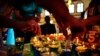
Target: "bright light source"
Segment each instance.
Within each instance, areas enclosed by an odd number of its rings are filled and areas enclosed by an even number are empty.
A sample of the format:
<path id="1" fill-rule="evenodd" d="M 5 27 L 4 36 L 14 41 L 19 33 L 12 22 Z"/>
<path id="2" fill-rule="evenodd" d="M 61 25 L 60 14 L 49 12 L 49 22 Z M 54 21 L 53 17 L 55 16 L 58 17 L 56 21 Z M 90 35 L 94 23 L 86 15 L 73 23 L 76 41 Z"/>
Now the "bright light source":
<path id="1" fill-rule="evenodd" d="M 45 11 L 45 16 L 51 15 L 50 14 L 46 9 Z"/>
<path id="2" fill-rule="evenodd" d="M 78 3 L 77 6 L 77 12 L 83 12 L 83 3 Z"/>
<path id="3" fill-rule="evenodd" d="M 69 13 L 74 13 L 74 4 L 70 4 L 72 5 L 69 5 Z"/>

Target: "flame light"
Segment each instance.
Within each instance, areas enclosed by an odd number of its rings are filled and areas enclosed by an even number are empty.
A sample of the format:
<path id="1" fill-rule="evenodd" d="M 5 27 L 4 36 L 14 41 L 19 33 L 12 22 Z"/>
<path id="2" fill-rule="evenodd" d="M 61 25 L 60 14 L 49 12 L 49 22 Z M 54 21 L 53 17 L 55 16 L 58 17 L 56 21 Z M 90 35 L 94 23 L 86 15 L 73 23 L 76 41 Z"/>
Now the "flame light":
<path id="1" fill-rule="evenodd" d="M 72 3 L 72 0 L 68 0 L 68 4 L 67 2 L 68 6 Z"/>
<path id="2" fill-rule="evenodd" d="M 71 31 L 70 27 L 68 27 L 66 28 L 68 35 L 71 35 Z"/>
<path id="3" fill-rule="evenodd" d="M 76 43 L 80 42 L 79 41 L 79 38 L 77 36 L 76 38 Z"/>

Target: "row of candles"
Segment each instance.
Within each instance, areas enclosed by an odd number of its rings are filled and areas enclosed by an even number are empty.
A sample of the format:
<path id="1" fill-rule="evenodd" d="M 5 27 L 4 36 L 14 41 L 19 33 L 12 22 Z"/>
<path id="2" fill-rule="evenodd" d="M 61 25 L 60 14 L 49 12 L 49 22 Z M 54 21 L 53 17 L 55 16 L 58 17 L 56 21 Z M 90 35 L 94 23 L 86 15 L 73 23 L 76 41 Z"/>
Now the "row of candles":
<path id="1" fill-rule="evenodd" d="M 39 43 L 41 43 L 46 42 L 44 43 L 49 45 L 51 41 L 52 45 L 56 44 L 55 43 L 55 41 L 62 43 L 66 43 L 67 40 L 69 40 L 69 39 L 65 39 L 65 35 L 64 37 L 63 33 L 54 33 L 56 34 L 44 35 L 36 36 L 31 39 L 31 43 L 32 43 L 34 47 L 36 43 L 38 47 L 40 45 L 41 45 L 42 48 L 43 46 L 44 45 Z M 81 50 L 82 48 L 85 49 L 83 48 L 87 49 L 86 42 L 79 39 L 81 38 L 77 36 L 78 37 L 76 37 L 72 40 L 69 41 L 73 42 L 69 44 L 73 44 L 73 43 L 77 45 L 77 46 L 81 46 Z M 93 35 L 94 34 L 96 33 L 94 31 L 90 31 L 90 35 L 89 33 L 90 39 L 91 37 L 94 38 Z M 95 43 L 91 42 L 93 44 L 89 46 L 93 49 L 95 49 L 95 45 L 97 45 Z M 67 30 L 69 36 L 70 34 L 71 36 L 71 31 L 69 26 L 66 30 Z M 18 40 L 20 40 L 19 38 Z M 91 35 L 93 36 L 90 36 Z M 92 40 L 91 39 L 91 41 L 92 41 Z"/>

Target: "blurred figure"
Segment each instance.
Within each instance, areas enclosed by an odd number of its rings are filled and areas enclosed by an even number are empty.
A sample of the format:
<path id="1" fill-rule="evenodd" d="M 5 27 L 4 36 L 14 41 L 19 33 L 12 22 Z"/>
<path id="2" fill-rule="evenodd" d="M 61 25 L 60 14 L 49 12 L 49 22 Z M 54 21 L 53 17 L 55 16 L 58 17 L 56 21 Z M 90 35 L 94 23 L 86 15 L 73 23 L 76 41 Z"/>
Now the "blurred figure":
<path id="1" fill-rule="evenodd" d="M 84 15 L 87 10 L 87 17 L 90 19 L 87 20 L 91 19 L 89 17 L 91 17 L 95 16 L 100 15 L 100 1 L 98 0 L 91 0 L 90 4 L 89 5 L 86 9 L 86 10 L 84 10 L 81 14 L 81 18 L 84 18 Z M 98 24 L 98 21 L 97 24 L 90 24 L 86 26 L 87 30 L 92 30 L 92 27 L 95 25 L 99 25 L 100 25 L 100 24 Z M 92 20 L 93 20 L 92 18 L 91 22 L 94 23 Z M 95 19 L 97 18 L 93 18 Z M 96 20 L 94 20 L 94 21 L 95 21 Z"/>
<path id="2" fill-rule="evenodd" d="M 34 0 L 35 3 L 41 6 L 45 9 L 47 9 L 51 14 L 52 12 L 52 14 L 55 18 L 57 22 L 60 27 L 60 28 L 65 36 L 68 37 L 66 30 L 66 29 L 70 24 L 72 32 L 74 32 L 74 34 L 72 35 L 74 35 L 81 32 L 85 31 L 87 29 L 85 27 L 90 25 L 99 24 L 100 24 L 99 21 L 100 23 L 100 18 L 99 20 L 100 15 L 92 17 L 88 18 L 90 19 L 84 20 L 80 20 L 75 18 L 71 15 L 70 14 L 66 5 L 64 1 L 65 0 L 44 0 L 42 1 L 38 0 Z M 1 2 L 0 5 L 3 5 L 1 6 L 0 7 L 4 8 L 2 9 L 0 9 L 1 12 L 3 10 L 4 13 L 1 13 L 0 17 L 4 19 L 0 19 L 1 23 L 0 21 L 0 24 L 3 24 L 0 26 L 5 27 L 12 27 L 17 28 L 21 30 L 25 30 L 24 31 L 26 30 L 27 32 L 27 29 L 30 30 L 34 31 L 31 29 L 30 28 L 32 27 L 30 27 L 24 22 L 22 23 L 18 21 L 19 22 L 15 22 L 16 20 L 15 21 L 7 19 L 6 20 L 4 16 L 6 16 L 11 15 L 8 13 L 10 13 L 13 7 L 11 6 L 13 5 L 12 2 L 16 0 L 11 0 L 7 1 L 9 0 L 4 0 L 5 1 L 2 0 L 1 1 L 3 1 L 3 3 Z M 38 27 L 36 25 L 38 24 L 33 24 L 35 25 L 31 24 L 31 25 L 35 26 L 32 28 L 36 27 Z M 78 29 L 82 29 L 80 31 L 76 31 L 76 32 L 74 31 Z M 35 23 L 34 21 L 33 23 Z M 17 0 L 18 1 L 20 0 Z"/>
<path id="3" fill-rule="evenodd" d="M 18 32 L 20 33 L 19 34 L 20 35 L 24 35 L 25 32 L 26 33 L 27 32 L 31 32 L 31 34 L 29 33 L 28 36 L 27 36 L 23 36 L 27 38 L 28 39 L 25 39 L 29 44 L 30 40 L 30 35 L 34 34 L 34 35 L 38 35 L 38 32 L 40 35 L 40 30 L 38 29 L 40 29 L 38 25 L 38 24 L 40 17 L 41 9 L 38 9 L 41 7 L 37 7 L 37 5 L 32 1 L 34 0 L 20 0 L 22 1 L 16 0 L 3 0 L 5 1 L 1 0 L 0 1 L 0 19 L 1 17 L 0 22 L 0 27 L 12 28 L 17 29 L 22 32 Z M 2 52 L 8 53 L 7 52 L 0 49 L 0 54 L 1 56 Z M 0 48 L 5 49 L 3 47 Z M 21 33 L 23 33 L 24 34 L 20 34 Z M 38 17 L 35 17 L 36 16 Z M 25 34 L 26 35 L 28 34 Z M 2 41 L 1 42 L 2 44 Z"/>
<path id="4" fill-rule="evenodd" d="M 87 7 L 88 17 L 99 15 L 100 15 L 100 1 L 98 0 L 91 0 L 91 1 L 88 8 Z"/>
<path id="5" fill-rule="evenodd" d="M 50 17 L 48 16 L 45 17 L 45 22 L 47 22 L 43 25 L 41 25 L 41 31 L 43 35 L 44 33 L 44 35 L 56 33 L 55 25 L 50 23 Z"/>
<path id="6" fill-rule="evenodd" d="M 24 0 L 18 1 L 20 0 L 15 0 L 15 4 L 13 5 L 14 7 L 14 14 L 13 12 L 14 16 L 13 14 L 13 19 L 26 22 L 29 21 L 31 21 L 27 23 L 31 24 L 36 25 L 35 27 L 37 28 L 35 28 L 31 26 L 33 29 L 33 30 L 25 32 L 20 31 L 19 29 L 15 29 L 15 33 L 16 37 L 24 37 L 25 41 L 25 43 L 29 43 L 31 38 L 32 37 L 36 35 L 40 35 L 41 33 L 40 27 L 39 27 L 38 23 L 41 18 L 42 7 L 38 5 L 33 1 L 35 0 Z M 33 24 L 33 22 L 34 22 L 34 23 Z M 29 30 L 29 29 L 28 28 L 28 30 Z M 35 32 L 32 32 L 33 31 Z"/>
<path id="7" fill-rule="evenodd" d="M 38 23 L 41 18 L 41 12 L 42 12 L 42 9 L 41 6 L 40 6 L 34 2 L 34 0 L 15 0 L 15 4 L 14 4 L 14 18 L 13 19 L 21 21 L 28 22 L 28 24 L 36 25 L 33 27 L 33 26 L 31 26 L 33 29 L 31 31 L 23 32 L 21 31 L 19 29 L 15 30 L 15 33 L 17 37 L 24 37 L 24 43 L 30 43 L 31 37 L 34 37 L 35 35 L 40 35 L 41 34 L 41 31 L 39 26 Z M 40 52 L 37 51 L 37 49 L 32 44 L 30 44 L 30 47 L 31 48 L 30 50 L 32 55 L 33 54 L 33 56 L 40 56 Z M 29 20 L 30 22 L 28 22 Z M 35 29 L 34 27 L 36 27 Z M 33 22 L 35 22 L 33 23 Z M 33 53 L 34 53 L 34 54 Z"/>
<path id="8" fill-rule="evenodd" d="M 81 20 L 77 19 L 71 15 L 70 14 L 68 8 L 65 3 L 64 0 L 41 0 L 43 1 L 38 0 L 34 0 L 37 4 L 41 5 L 43 8 L 47 10 L 51 13 L 52 13 L 52 14 L 55 18 L 55 19 L 59 26 L 61 30 L 66 37 L 67 38 L 68 37 L 66 29 L 69 25 L 70 27 L 72 32 L 72 36 L 76 36 L 78 34 L 82 33 L 82 34 L 88 30 L 86 27 L 92 25 L 99 24 L 100 25 L 99 21 L 100 22 L 99 16 L 100 18 L 100 15 L 87 18 L 86 20 Z"/>

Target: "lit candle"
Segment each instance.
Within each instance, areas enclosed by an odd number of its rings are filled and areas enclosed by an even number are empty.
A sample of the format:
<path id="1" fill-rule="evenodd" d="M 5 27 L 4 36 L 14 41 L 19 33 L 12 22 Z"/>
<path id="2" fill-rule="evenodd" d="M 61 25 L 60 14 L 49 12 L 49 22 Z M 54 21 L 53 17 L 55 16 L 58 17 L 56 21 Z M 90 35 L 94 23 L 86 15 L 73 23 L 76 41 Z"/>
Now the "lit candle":
<path id="1" fill-rule="evenodd" d="M 79 38 L 77 36 L 76 38 L 76 43 L 80 42 L 79 41 Z"/>
<path id="2" fill-rule="evenodd" d="M 47 37 L 47 40 L 50 41 L 49 37 Z"/>
<path id="3" fill-rule="evenodd" d="M 38 41 L 37 37 L 35 36 L 33 39 L 34 43 L 36 41 Z"/>
<path id="4" fill-rule="evenodd" d="M 71 35 L 71 31 L 70 26 L 66 28 L 68 36 L 69 35 Z"/>
<path id="5" fill-rule="evenodd" d="M 85 45 L 82 46 L 85 47 Z"/>
<path id="6" fill-rule="evenodd" d="M 52 41 L 53 46 L 55 43 L 55 41 Z"/>
<path id="7" fill-rule="evenodd" d="M 36 35 L 34 38 L 35 39 L 37 39 Z"/>
<path id="8" fill-rule="evenodd" d="M 94 45 L 93 43 L 92 48 L 95 49 L 95 44 Z"/>
<path id="9" fill-rule="evenodd" d="M 58 37 L 57 39 L 58 35 L 59 34 L 55 34 L 55 38 L 57 41 Z"/>
<path id="10" fill-rule="evenodd" d="M 20 37 L 16 40 L 19 42 L 21 42 L 21 38 Z"/>

